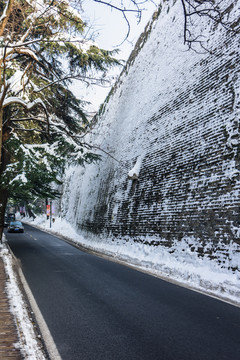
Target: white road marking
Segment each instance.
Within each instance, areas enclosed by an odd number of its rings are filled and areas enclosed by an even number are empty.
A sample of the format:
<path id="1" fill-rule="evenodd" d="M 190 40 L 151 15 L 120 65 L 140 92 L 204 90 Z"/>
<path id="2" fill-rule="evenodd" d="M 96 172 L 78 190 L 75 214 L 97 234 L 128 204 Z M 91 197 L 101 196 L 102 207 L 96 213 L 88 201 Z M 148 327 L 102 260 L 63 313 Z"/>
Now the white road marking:
<path id="1" fill-rule="evenodd" d="M 39 308 L 31 291 L 22 271 L 20 267 L 19 270 L 19 275 L 25 291 L 29 300 L 31 306 L 36 318 L 38 326 L 39 326 L 41 332 L 48 352 L 51 360 L 62 360 L 54 341 Z"/>

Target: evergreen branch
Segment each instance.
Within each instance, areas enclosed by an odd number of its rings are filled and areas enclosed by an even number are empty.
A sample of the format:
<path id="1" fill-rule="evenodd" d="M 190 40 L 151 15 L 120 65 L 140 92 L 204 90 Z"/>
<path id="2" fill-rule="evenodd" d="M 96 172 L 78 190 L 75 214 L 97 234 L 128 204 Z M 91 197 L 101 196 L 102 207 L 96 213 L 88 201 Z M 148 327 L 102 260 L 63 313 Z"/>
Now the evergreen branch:
<path id="1" fill-rule="evenodd" d="M 27 118 L 22 118 L 10 119 L 10 122 L 21 122 L 32 121 L 36 121 L 41 123 L 48 124 L 47 121 L 39 119 L 40 118 L 34 117 L 29 117 Z"/>
<path id="2" fill-rule="evenodd" d="M 28 103 L 26 103 L 23 99 L 15 97 L 10 97 L 4 101 L 2 105 L 3 109 L 4 108 L 12 104 L 20 105 L 24 107 L 26 109 L 30 111 L 31 110 L 38 105 L 41 105 L 44 109 L 46 112 L 46 108 L 44 104 L 41 99 L 37 99 L 32 102 Z"/>
<path id="3" fill-rule="evenodd" d="M 26 47 L 26 46 L 41 42 L 44 40 L 41 39 L 37 39 L 29 41 L 28 41 L 24 43 L 9 44 L 7 45 L 3 44 L 1 47 L 7 46 L 5 47 L 9 48 L 13 48 Z"/>
<path id="4" fill-rule="evenodd" d="M 44 38 L 41 38 L 21 43 L 21 42 L 14 44 L 7 44 L 9 45 L 1 44 L 0 47 L 14 48 L 25 47 L 26 47 L 29 45 L 40 43 L 57 43 L 61 42 L 68 43 L 80 43 L 84 44 L 84 38 L 81 40 L 78 39 L 78 40 L 71 38 L 68 39 L 59 37 L 60 38 L 54 39 L 49 39 L 45 40 Z M 52 37 L 56 35 L 57 33 L 53 35 L 52 36 Z"/>
<path id="5" fill-rule="evenodd" d="M 66 80 L 72 80 L 70 79 L 80 80 L 88 84 L 90 83 L 93 84 L 93 82 L 97 82 L 94 84 L 97 85 L 104 87 L 105 86 L 100 83 L 103 82 L 104 82 L 108 84 L 108 86 L 106 85 L 105 87 L 111 86 L 110 85 L 110 81 L 105 79 L 88 77 L 86 76 L 69 74 L 48 84 L 37 90 L 34 90 L 34 93 L 38 93 L 41 92 L 49 87 L 53 86 L 53 85 L 57 84 Z"/>
<path id="6" fill-rule="evenodd" d="M 70 158 L 80 163 L 91 161 L 101 156 L 95 155 L 92 146 L 76 135 L 80 135 L 89 130 L 87 118 L 82 109 L 83 103 L 74 96 L 67 86 L 72 79 L 77 79 L 87 84 L 96 84 L 102 86 L 108 86 L 111 81 L 97 74 L 104 74 L 107 68 L 120 62 L 113 57 L 113 52 L 101 49 L 94 43 L 87 43 L 83 30 L 86 24 L 81 23 L 80 16 L 71 11 L 73 2 L 67 1 L 43 1 L 3 0 L 0 7 L 4 12 L 5 4 L 12 4 L 11 10 L 6 17 L 6 27 L 3 23 L 4 17 L 0 17 L 0 29 L 3 33 L 1 39 L 0 49 L 2 54 L 0 58 L 1 84 L 0 99 L 0 120 L 2 135 L 0 139 L 0 174 L 4 180 L 0 186 L 0 193 L 4 186 L 13 196 L 31 196 L 35 194 L 40 196 L 48 194 L 57 195 L 50 188 L 52 182 L 58 183 L 59 169 L 63 170 L 65 162 Z M 27 183 L 18 190 L 18 179 L 14 182 L 14 169 L 19 170 L 19 174 L 28 172 Z M 65 74 L 65 68 L 59 59 L 62 54 L 67 55 L 69 73 Z M 131 0 L 137 14 L 138 0 Z M 33 145 L 42 146 L 41 151 L 33 150 Z M 125 18 L 128 11 L 123 6 L 122 0 L 121 5 Z M 98 73 L 94 76 L 92 69 L 96 69 Z M 35 100 L 36 94 L 40 94 L 39 98 Z M 20 95 L 24 92 L 25 100 Z M 68 36 L 67 32 L 76 36 Z M 56 12 L 62 16 L 55 16 Z M 8 173 L 4 172 L 7 166 Z"/>
<path id="7" fill-rule="evenodd" d="M 32 132 L 38 132 L 43 134 L 47 132 L 36 128 L 26 129 L 28 128 L 21 128 L 13 127 L 15 128 L 11 128 L 14 129 L 16 131 Z"/>
<path id="8" fill-rule="evenodd" d="M 44 123 L 44 124 L 48 125 L 48 122 L 39 118 L 35 117 L 31 116 L 33 117 L 23 118 L 8 118 L 8 119 L 4 121 L 3 126 L 4 128 L 7 123 L 16 122 L 21 122 L 36 121 L 40 123 Z"/>

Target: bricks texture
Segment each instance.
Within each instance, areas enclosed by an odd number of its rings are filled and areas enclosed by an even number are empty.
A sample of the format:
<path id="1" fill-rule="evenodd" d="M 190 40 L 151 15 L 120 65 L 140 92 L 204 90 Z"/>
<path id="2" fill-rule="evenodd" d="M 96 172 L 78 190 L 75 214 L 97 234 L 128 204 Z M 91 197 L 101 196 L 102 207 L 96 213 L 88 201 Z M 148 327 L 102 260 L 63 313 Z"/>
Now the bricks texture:
<path id="1" fill-rule="evenodd" d="M 221 244 L 240 243 L 240 169 L 239 123 L 240 95 L 240 55 L 239 36 L 226 31 L 219 26 L 215 28 L 208 43 L 212 51 L 199 53 L 187 50 L 182 43 L 182 23 L 180 2 L 173 2 L 172 8 L 168 9 L 166 3 L 150 32 L 146 30 L 146 37 L 135 51 L 138 55 L 127 66 L 118 83 L 105 103 L 102 112 L 98 117 L 97 134 L 87 140 L 100 146 L 111 155 L 102 154 L 103 158 L 97 165 L 89 165 L 85 170 L 76 168 L 69 178 L 67 173 L 62 201 L 62 212 L 70 220 L 74 217 L 80 229 L 95 234 L 116 238 L 131 236 L 137 241 L 142 241 L 154 245 L 162 245 L 171 247 L 173 241 L 185 238 L 195 238 L 199 243 L 199 255 L 204 251 L 205 244 L 210 242 L 221 250 Z M 138 179 L 132 180 L 128 178 L 128 173 L 140 157 L 142 163 Z"/>

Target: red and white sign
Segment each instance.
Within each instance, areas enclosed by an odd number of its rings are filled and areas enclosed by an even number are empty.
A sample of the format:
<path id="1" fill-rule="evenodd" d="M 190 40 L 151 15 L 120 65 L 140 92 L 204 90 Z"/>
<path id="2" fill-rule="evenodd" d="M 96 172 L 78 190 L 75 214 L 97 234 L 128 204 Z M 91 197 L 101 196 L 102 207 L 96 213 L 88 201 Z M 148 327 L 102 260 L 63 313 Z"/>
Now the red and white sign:
<path id="1" fill-rule="evenodd" d="M 47 216 L 50 216 L 50 210 L 51 206 L 50 205 L 46 205 L 46 208 Z"/>

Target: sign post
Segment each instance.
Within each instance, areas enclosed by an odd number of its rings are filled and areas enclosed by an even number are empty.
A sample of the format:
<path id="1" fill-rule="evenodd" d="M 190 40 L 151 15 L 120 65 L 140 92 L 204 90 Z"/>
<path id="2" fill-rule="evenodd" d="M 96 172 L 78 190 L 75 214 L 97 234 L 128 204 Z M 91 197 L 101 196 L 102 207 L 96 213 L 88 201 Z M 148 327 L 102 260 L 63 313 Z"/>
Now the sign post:
<path id="1" fill-rule="evenodd" d="M 52 200 L 50 200 L 50 229 L 52 226 Z"/>

